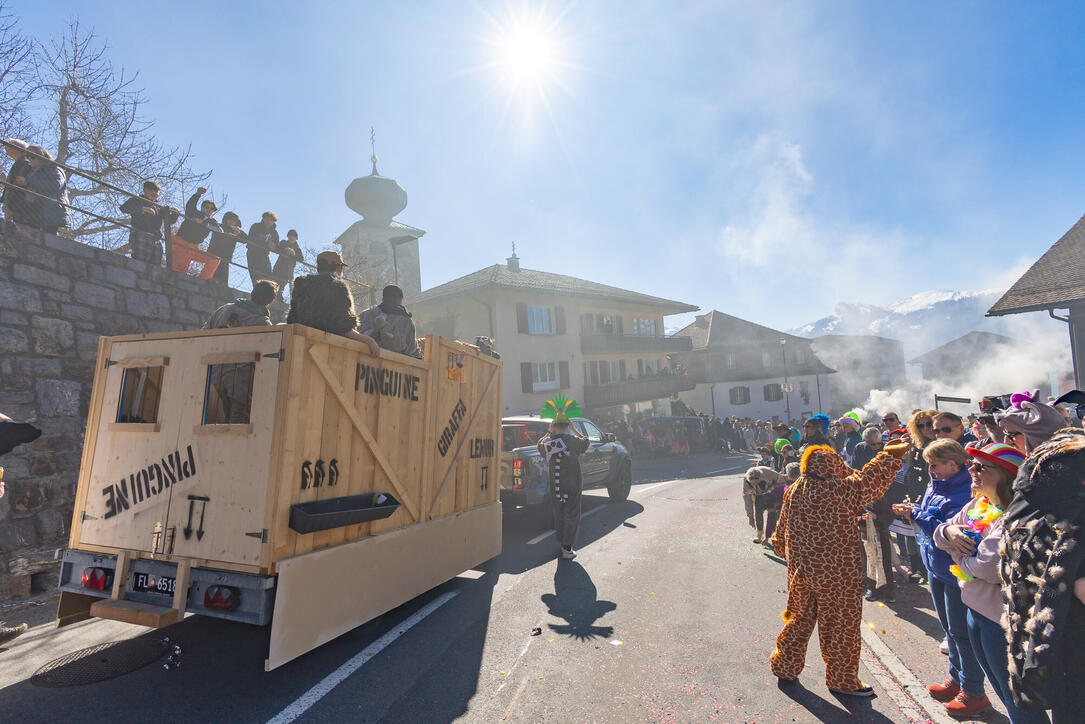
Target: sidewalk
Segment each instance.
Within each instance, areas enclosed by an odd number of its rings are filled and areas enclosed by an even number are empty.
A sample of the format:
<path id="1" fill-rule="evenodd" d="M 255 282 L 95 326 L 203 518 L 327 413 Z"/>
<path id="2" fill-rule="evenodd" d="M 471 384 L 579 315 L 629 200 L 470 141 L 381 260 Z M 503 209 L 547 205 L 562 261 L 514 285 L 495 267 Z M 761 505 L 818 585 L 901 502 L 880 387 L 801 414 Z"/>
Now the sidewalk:
<path id="1" fill-rule="evenodd" d="M 864 603 L 864 644 L 906 691 L 927 713 L 945 716 L 944 705 L 930 698 L 926 691 L 926 685 L 941 682 L 948 678 L 948 658 L 939 652 L 939 647 L 943 634 L 927 587 L 909 583 L 897 586 L 895 603 Z M 946 717 L 940 721 L 979 721 L 994 724 L 1009 723 L 1004 707 L 988 686 L 987 693 L 993 708 L 973 719 L 957 720 Z M 906 668 L 905 672 L 891 665 L 894 656 Z"/>

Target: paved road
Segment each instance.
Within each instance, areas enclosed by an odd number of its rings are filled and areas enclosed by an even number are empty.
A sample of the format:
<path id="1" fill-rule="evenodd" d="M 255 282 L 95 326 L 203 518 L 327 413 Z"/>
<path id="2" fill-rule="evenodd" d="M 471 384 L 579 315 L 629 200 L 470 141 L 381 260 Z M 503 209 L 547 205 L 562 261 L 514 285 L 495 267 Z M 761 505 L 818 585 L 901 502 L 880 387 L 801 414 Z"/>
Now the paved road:
<path id="1" fill-rule="evenodd" d="M 765 662 L 779 627 L 784 598 L 783 564 L 752 544 L 739 497 L 741 482 L 733 473 L 744 468 L 743 458 L 706 455 L 675 462 L 695 474 L 725 471 L 713 477 L 637 483 L 628 501 L 611 505 L 600 490 L 586 497 L 579 556 L 575 561 L 555 561 L 555 543 L 538 517 L 519 510 L 505 517 L 504 552 L 499 557 L 273 672 L 263 673 L 266 630 L 195 616 L 158 633 L 113 622 L 89 621 L 57 631 L 42 622 L 0 654 L 0 705 L 6 718 L 23 722 L 64 720 L 266 721 L 300 714 L 299 721 L 401 722 L 462 720 L 471 722 L 688 721 L 754 722 L 829 721 L 901 722 L 919 718 L 896 689 L 880 684 L 877 664 L 866 655 L 863 676 L 880 691 L 873 701 L 842 701 L 827 693 L 815 641 L 799 688 L 786 693 L 779 689 Z M 166 634 L 183 646 L 182 666 L 169 672 L 157 664 L 109 681 L 85 687 L 42 689 L 26 681 L 38 667 L 59 655 L 106 640 Z M 39 609 L 8 616 L 44 619 L 52 613 Z M 652 460 L 639 480 L 656 478 Z"/>

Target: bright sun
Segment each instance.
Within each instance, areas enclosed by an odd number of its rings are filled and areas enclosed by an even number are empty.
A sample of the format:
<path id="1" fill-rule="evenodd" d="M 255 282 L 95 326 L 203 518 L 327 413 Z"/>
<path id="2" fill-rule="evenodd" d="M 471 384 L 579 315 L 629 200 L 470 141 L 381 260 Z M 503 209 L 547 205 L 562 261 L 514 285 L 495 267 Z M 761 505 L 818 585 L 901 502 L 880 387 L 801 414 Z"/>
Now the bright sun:
<path id="1" fill-rule="evenodd" d="M 551 30 L 538 19 L 522 19 L 501 30 L 501 36 L 497 43 L 497 67 L 513 87 L 527 86 L 541 89 L 555 72 L 559 63 L 557 52 L 557 42 Z"/>

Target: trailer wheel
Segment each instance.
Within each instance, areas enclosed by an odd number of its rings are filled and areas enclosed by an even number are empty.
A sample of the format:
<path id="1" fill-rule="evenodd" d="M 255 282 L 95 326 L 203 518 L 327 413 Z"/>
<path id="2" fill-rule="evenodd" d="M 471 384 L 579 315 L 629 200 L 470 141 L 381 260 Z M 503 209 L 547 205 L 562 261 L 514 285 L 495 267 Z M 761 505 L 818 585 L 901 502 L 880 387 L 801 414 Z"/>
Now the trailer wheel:
<path id="1" fill-rule="evenodd" d="M 631 489 L 632 481 L 631 464 L 628 459 L 620 463 L 618 471 L 613 480 L 607 484 L 608 492 L 611 502 L 622 502 L 627 499 Z"/>

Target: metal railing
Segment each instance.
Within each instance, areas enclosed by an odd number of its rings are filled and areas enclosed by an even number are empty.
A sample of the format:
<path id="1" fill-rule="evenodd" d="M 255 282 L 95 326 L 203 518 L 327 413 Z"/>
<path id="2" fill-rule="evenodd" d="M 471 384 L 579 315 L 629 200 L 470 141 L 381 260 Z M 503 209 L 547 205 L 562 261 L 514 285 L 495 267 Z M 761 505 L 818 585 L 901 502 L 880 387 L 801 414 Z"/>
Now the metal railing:
<path id="1" fill-rule="evenodd" d="M 118 218 L 105 216 L 85 208 L 81 208 L 65 200 L 67 185 L 72 175 L 88 179 L 98 186 L 132 198 L 141 199 L 158 210 L 175 208 L 157 201 L 153 201 L 112 184 L 81 170 L 53 160 L 43 160 L 42 163 L 58 167 L 66 173 L 65 181 L 59 198 L 40 193 L 25 186 L 7 182 L 6 177 L 0 177 L 0 187 L 39 199 L 38 209 L 45 203 L 56 204 L 73 212 L 79 213 L 114 226 L 116 230 L 126 229 L 130 232 L 147 233 Z M 199 244 L 200 255 L 214 259 L 230 268 L 228 286 L 244 291 L 251 291 L 251 281 L 247 266 L 206 251 L 208 242 Z M 65 234 L 63 225 L 55 231 L 45 231 L 44 216 L 37 210 L 37 218 L 8 219 L 20 227 L 38 230 L 42 233 L 54 233 L 82 244 L 78 239 Z M 155 242 L 163 245 L 163 266 L 173 271 L 173 239 L 163 239 L 160 231 Z M 369 293 L 370 285 L 344 274 L 342 279 Z M 294 256 L 295 269 L 302 268 L 317 272 L 317 266 Z M 208 219 L 189 217 L 179 209 L 176 213 L 178 220 L 189 220 L 202 225 Z M 226 234 L 234 239 L 244 249 L 249 243 L 245 234 Z M 0 138 L 0 145 L 18 148 L 25 153 L 25 150 Z M 125 245 L 117 248 L 104 250 L 119 253 L 129 246 Z M 278 250 L 267 250 L 267 253 L 282 256 Z M 171 228 L 170 235 L 175 237 L 176 231 Z M 216 233 L 222 233 L 210 229 L 213 238 Z M 273 275 L 267 275 L 269 279 L 276 280 Z M 194 274 L 177 271 L 190 276 Z"/>
<path id="2" fill-rule="evenodd" d="M 636 379 L 603 385 L 585 385 L 584 390 L 585 406 L 598 407 L 647 401 L 671 396 L 680 392 L 692 390 L 696 387 L 695 381 L 687 375 L 661 375 L 657 377 Z"/>

